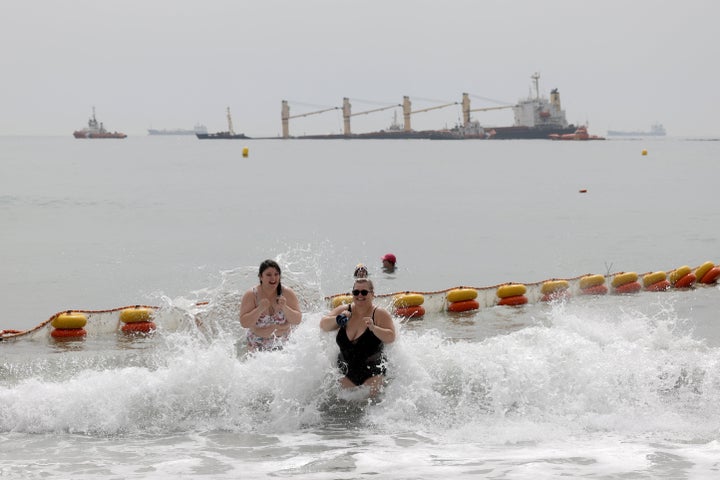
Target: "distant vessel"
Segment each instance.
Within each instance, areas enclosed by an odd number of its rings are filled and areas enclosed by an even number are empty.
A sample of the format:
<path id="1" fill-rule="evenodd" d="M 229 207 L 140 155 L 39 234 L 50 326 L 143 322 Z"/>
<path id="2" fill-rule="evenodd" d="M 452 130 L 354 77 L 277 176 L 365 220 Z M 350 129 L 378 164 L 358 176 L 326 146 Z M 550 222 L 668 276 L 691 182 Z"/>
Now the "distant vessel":
<path id="1" fill-rule="evenodd" d="M 213 133 L 195 133 L 198 139 L 247 139 L 251 138 L 241 133 L 237 134 L 234 132 L 231 115 L 229 107 L 227 107 L 227 111 L 228 131 Z"/>
<path id="2" fill-rule="evenodd" d="M 92 116 L 88 122 L 88 126 L 80 130 L 76 130 L 72 135 L 76 138 L 87 138 L 91 139 L 104 138 L 110 138 L 123 139 L 127 137 L 126 134 L 118 132 L 108 132 L 104 127 L 103 123 L 96 120 L 95 111 L 95 106 L 92 109 Z"/>
<path id="3" fill-rule="evenodd" d="M 550 134 L 549 138 L 553 140 L 573 140 L 577 141 L 596 140 L 605 140 L 605 138 L 600 136 L 594 135 L 589 134 L 586 126 L 579 126 L 573 133 L 565 134 Z"/>
<path id="4" fill-rule="evenodd" d="M 576 130 L 575 126 L 567 122 L 565 112 L 561 107 L 559 92 L 557 88 L 551 91 L 549 100 L 539 94 L 539 74 L 535 73 L 531 77 L 534 83 L 535 95 L 521 100 L 515 105 L 511 107 L 514 113 L 514 125 L 505 127 L 485 127 L 488 139 L 547 139 L 551 134 L 556 135 L 573 134 Z"/>
<path id="5" fill-rule="evenodd" d="M 195 135 L 199 133 L 202 134 L 207 134 L 207 128 L 203 125 L 198 124 L 192 129 L 148 129 L 148 135 Z"/>
<path id="6" fill-rule="evenodd" d="M 662 124 L 657 123 L 652 125 L 649 132 L 637 131 L 626 131 L 608 130 L 608 136 L 630 136 L 634 137 L 655 136 L 666 136 L 666 130 Z"/>

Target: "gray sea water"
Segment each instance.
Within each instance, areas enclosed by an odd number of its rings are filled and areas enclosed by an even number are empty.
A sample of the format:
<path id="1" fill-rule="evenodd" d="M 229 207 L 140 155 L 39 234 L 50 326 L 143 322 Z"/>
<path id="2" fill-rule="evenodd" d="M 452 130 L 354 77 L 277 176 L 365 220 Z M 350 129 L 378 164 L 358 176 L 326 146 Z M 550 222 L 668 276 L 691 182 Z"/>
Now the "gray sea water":
<path id="1" fill-rule="evenodd" d="M 438 478 L 715 478 L 720 468 L 720 326 L 720 291 L 716 284 L 689 290 L 571 298 L 566 303 L 532 303 L 516 308 L 494 306 L 463 314 L 430 310 L 422 320 L 398 321 L 399 339 L 389 350 L 390 382 L 379 401 L 369 404 L 337 390 L 334 338 L 316 328 L 328 295 L 349 291 L 354 265 L 365 262 L 380 294 L 407 291 L 435 292 L 461 285 L 478 287 L 625 271 L 648 272 L 720 261 L 720 211 L 717 207 L 720 142 L 676 138 L 590 142 L 515 141 L 199 141 L 190 137 L 131 137 L 124 140 L 78 140 L 68 137 L 0 137 L 0 300 L 4 309 L 0 329 L 28 329 L 67 309 L 101 310 L 136 304 L 158 305 L 179 319 L 205 301 L 204 328 L 161 328 L 151 338 L 130 340 L 92 333 L 83 341 L 54 343 L 44 336 L 0 343 L 0 478 L 267 478 Z M 240 293 L 255 284 L 258 263 L 272 257 L 283 266 L 283 280 L 300 294 L 306 316 L 281 352 L 245 355 L 237 315 Z M 390 276 L 380 271 L 380 256 L 396 253 L 399 270 Z"/>

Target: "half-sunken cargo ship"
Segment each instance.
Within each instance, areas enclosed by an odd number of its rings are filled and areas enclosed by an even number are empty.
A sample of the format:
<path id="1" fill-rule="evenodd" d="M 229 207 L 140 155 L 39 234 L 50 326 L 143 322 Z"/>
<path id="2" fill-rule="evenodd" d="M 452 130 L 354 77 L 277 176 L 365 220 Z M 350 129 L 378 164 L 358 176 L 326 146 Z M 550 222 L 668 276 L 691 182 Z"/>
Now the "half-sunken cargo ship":
<path id="1" fill-rule="evenodd" d="M 73 132 L 73 137 L 80 139 L 104 139 L 108 138 L 119 139 L 123 139 L 127 137 L 126 134 L 118 132 L 110 132 L 105 129 L 103 123 L 97 121 L 95 114 L 95 107 L 92 108 L 92 116 L 88 121 L 87 127 Z"/>
<path id="2" fill-rule="evenodd" d="M 413 111 L 410 97 L 404 96 L 402 104 L 388 106 L 363 112 L 351 112 L 351 105 L 348 98 L 343 98 L 343 107 L 332 107 L 317 111 L 291 116 L 287 101 L 282 101 L 282 138 L 315 139 L 422 139 L 445 140 L 480 139 L 548 139 L 554 136 L 574 134 L 578 127 L 569 123 L 562 108 L 558 89 L 552 89 L 549 99 L 540 95 L 539 88 L 539 73 L 531 76 L 534 83 L 534 95 L 520 101 L 516 104 L 472 109 L 469 93 L 463 93 L 461 102 L 454 102 Z M 289 133 L 289 119 L 327 112 L 332 110 L 343 110 L 343 134 L 305 135 L 292 138 Z M 411 115 L 459 104 L 462 109 L 462 122 L 451 129 L 429 130 L 414 131 L 411 124 Z M 403 124 L 399 125 L 396 120 L 388 129 L 367 133 L 351 133 L 350 120 L 353 116 L 389 109 L 390 108 L 402 108 Z M 511 126 L 498 126 L 492 127 L 482 126 L 479 121 L 471 119 L 471 113 L 499 109 L 513 109 L 515 123 Z"/>

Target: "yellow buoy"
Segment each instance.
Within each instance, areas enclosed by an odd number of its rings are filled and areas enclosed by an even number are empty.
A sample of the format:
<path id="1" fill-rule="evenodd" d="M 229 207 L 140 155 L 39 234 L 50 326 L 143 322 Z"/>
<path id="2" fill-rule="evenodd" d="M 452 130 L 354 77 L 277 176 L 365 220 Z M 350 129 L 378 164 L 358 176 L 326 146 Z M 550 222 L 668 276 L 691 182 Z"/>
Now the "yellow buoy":
<path id="1" fill-rule="evenodd" d="M 543 283 L 541 287 L 541 293 L 544 295 L 566 290 L 569 288 L 569 282 L 566 280 L 548 280 Z"/>
<path id="2" fill-rule="evenodd" d="M 407 307 L 421 306 L 424 302 L 424 296 L 421 294 L 414 294 L 409 293 L 397 295 L 393 297 L 393 302 L 395 306 L 400 308 Z"/>
<path id="3" fill-rule="evenodd" d="M 65 329 L 78 329 L 84 327 L 87 323 L 87 318 L 84 314 L 70 311 L 59 315 L 52 320 L 51 324 L 54 328 Z"/>
<path id="4" fill-rule="evenodd" d="M 341 305 L 348 305 L 352 303 L 353 299 L 352 295 L 340 295 L 333 297 L 331 301 L 331 308 L 335 308 Z"/>
<path id="5" fill-rule="evenodd" d="M 499 298 L 504 298 L 516 296 L 520 296 L 525 294 L 527 290 L 526 286 L 523 284 L 506 284 L 499 287 L 498 288 L 496 293 Z"/>
<path id="6" fill-rule="evenodd" d="M 477 290 L 472 288 L 458 288 L 451 290 L 446 293 L 446 298 L 448 302 L 458 302 L 462 301 L 473 300 L 477 298 L 478 294 Z"/>
<path id="7" fill-rule="evenodd" d="M 617 287 L 634 282 L 638 281 L 638 274 L 635 272 L 624 272 L 614 275 L 611 283 L 613 287 L 617 288 Z"/>
<path id="8" fill-rule="evenodd" d="M 605 284 L 605 277 L 600 274 L 589 274 L 580 278 L 579 285 L 581 289 L 585 289 L 594 287 Z"/>
<path id="9" fill-rule="evenodd" d="M 662 271 L 657 271 L 655 272 L 649 273 L 643 276 L 643 286 L 646 287 L 653 285 L 664 280 L 666 280 L 667 276 L 666 272 Z"/>
<path id="10" fill-rule="evenodd" d="M 242 156 L 244 157 L 248 157 L 249 153 L 249 151 L 248 147 L 244 147 L 242 151 Z"/>
<path id="11" fill-rule="evenodd" d="M 646 156 L 648 152 L 647 153 L 647 149 L 643 149 L 642 151 L 642 155 L 645 156 Z"/>
<path id="12" fill-rule="evenodd" d="M 120 321 L 127 324 L 132 323 L 136 323 L 150 321 L 152 314 L 151 310 L 149 308 L 139 307 L 134 307 L 123 309 L 120 313 L 119 317 Z"/>

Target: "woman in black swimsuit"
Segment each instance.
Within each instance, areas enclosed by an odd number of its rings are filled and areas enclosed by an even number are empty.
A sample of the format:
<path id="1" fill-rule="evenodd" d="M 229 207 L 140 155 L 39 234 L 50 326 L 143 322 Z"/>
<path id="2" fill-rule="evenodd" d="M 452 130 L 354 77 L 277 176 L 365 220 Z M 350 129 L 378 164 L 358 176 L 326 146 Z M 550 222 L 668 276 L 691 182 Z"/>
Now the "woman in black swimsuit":
<path id="1" fill-rule="evenodd" d="M 373 305 L 374 294 L 372 281 L 366 278 L 357 278 L 353 287 L 353 301 L 351 305 L 342 305 L 337 307 L 321 319 L 320 326 L 324 331 L 338 330 L 336 341 L 340 349 L 338 357 L 338 366 L 345 375 L 341 380 L 341 384 L 345 389 L 362 385 L 370 387 L 370 396 L 375 396 L 381 388 L 385 373 L 383 346 L 394 341 L 396 336 L 395 327 L 389 312 L 381 307 Z"/>

